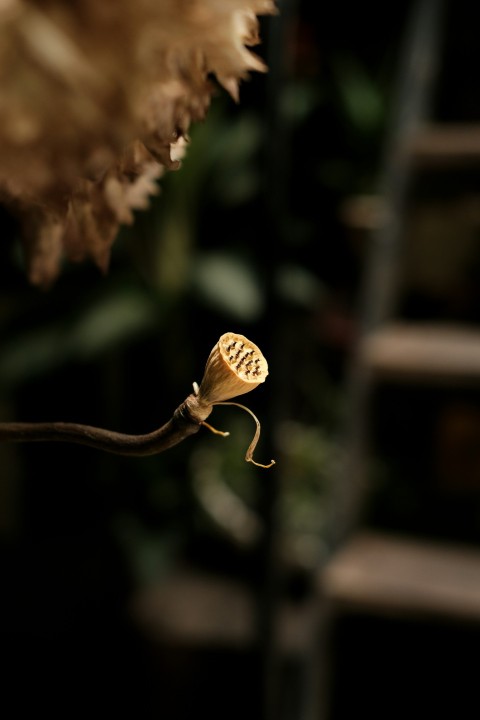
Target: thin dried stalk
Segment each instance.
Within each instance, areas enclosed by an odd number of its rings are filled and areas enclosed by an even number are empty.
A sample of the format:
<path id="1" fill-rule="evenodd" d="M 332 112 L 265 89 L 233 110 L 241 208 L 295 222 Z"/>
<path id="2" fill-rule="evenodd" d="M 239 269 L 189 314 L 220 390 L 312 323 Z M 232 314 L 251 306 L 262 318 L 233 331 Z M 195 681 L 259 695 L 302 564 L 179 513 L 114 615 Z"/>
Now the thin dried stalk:
<path id="1" fill-rule="evenodd" d="M 259 467 L 265 468 L 267 469 L 271 467 L 275 464 L 275 460 L 272 459 L 269 464 L 263 464 L 256 462 L 253 458 L 253 453 L 257 445 L 260 436 L 261 428 L 260 422 L 253 412 L 247 407 L 238 403 L 232 402 L 221 402 L 214 405 L 230 405 L 239 407 L 249 413 L 255 421 L 256 425 L 256 429 L 255 434 L 247 450 L 245 457 L 245 461 L 253 464 Z M 216 433 L 222 434 L 224 435 L 229 433 L 222 433 L 210 427 Z"/>
<path id="2" fill-rule="evenodd" d="M 257 423 L 257 430 L 244 459 L 260 467 L 267 468 L 274 464 L 273 459 L 269 465 L 262 465 L 253 461 L 253 452 L 260 436 L 260 423 L 253 413 L 244 406 L 223 400 L 252 390 L 265 380 L 268 373 L 267 363 L 259 348 L 242 335 L 227 332 L 220 339 L 211 352 L 205 368 L 204 376 L 200 388 L 194 382 L 194 390 L 175 411 L 171 419 L 158 429 L 148 434 L 130 435 L 92 426 L 74 423 L 56 422 L 33 423 L 23 422 L 0 422 L 0 442 L 64 442 L 85 445 L 103 451 L 120 455 L 143 456 L 158 454 L 178 444 L 204 426 L 217 434 L 228 435 L 213 428 L 206 422 L 215 405 L 236 405 L 250 413 Z"/>

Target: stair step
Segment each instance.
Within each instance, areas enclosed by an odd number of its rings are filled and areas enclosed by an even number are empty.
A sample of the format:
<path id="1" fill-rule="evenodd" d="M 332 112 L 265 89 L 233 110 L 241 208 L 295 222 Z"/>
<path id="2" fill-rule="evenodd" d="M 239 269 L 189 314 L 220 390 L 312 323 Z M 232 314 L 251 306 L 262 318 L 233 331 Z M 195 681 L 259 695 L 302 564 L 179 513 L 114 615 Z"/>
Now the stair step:
<path id="1" fill-rule="evenodd" d="M 367 334 L 360 342 L 359 351 L 359 360 L 365 366 L 373 371 L 378 378 L 414 381 L 445 381 L 459 383 L 480 383 L 480 330 L 474 327 L 443 324 L 393 322 Z"/>
<path id="2" fill-rule="evenodd" d="M 411 144 L 411 151 L 413 159 L 419 164 L 423 166 L 455 165 L 462 164 L 480 163 L 480 124 L 472 123 L 464 124 L 436 124 L 428 125 L 418 131 Z"/>
<path id="3" fill-rule="evenodd" d="M 231 647 L 239 650 L 250 648 L 256 643 L 258 630 L 257 599 L 252 590 L 239 581 L 189 568 L 175 570 L 162 581 L 139 590 L 133 600 L 131 608 L 133 618 L 140 628 L 155 642 L 193 647 Z M 310 640 L 316 618 L 316 607 L 314 601 L 306 603 L 292 601 L 282 598 L 276 607 L 278 614 L 276 621 L 278 649 L 288 654 L 302 653 Z"/>
<path id="4" fill-rule="evenodd" d="M 375 612 L 430 616 L 473 621 L 480 621 L 480 550 L 473 547 L 429 541 L 368 531 L 363 531 L 338 550 L 321 574 L 322 593 L 338 607 L 367 610 Z"/>

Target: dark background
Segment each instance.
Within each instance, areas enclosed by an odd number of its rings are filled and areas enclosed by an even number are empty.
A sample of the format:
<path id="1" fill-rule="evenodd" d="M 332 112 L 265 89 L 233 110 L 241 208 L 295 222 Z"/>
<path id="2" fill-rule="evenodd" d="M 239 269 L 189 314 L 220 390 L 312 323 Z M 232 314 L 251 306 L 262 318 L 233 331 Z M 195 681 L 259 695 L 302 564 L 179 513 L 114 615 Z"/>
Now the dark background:
<path id="1" fill-rule="evenodd" d="M 161 194 L 117 239 L 107 276 L 88 265 L 67 266 L 50 291 L 30 287 L 25 277 L 17 226 L 5 211 L 1 216 L 0 277 L 0 420 L 71 420 L 133 433 L 147 432 L 163 424 L 201 378 L 205 361 L 221 333 L 243 333 L 261 347 L 271 367 L 268 381 L 243 400 L 263 424 L 256 460 L 278 462 L 270 471 L 244 464 L 243 457 L 254 431 L 250 417 L 236 409 L 216 408 L 211 424 L 231 432 L 226 441 L 204 431 L 158 457 L 135 459 L 106 456 L 94 450 L 61 444 L 9 445 L 0 447 L 0 648 L 3 695 L 15 704 L 14 717 L 29 706 L 68 717 L 81 710 L 182 720 L 195 714 L 228 719 L 267 717 L 271 693 L 282 710 L 273 717 L 301 718 L 309 699 L 302 673 L 306 665 L 276 659 L 272 610 L 283 599 L 300 604 L 312 594 L 312 578 L 328 553 L 336 462 L 342 454 L 341 430 L 348 404 L 345 374 L 361 316 L 359 298 L 369 243 L 369 230 L 352 216 L 352 199 L 377 194 L 411 3 L 355 4 L 281 2 L 281 16 L 262 20 L 262 45 L 257 49 L 271 69 L 243 83 L 238 106 L 219 89 L 206 120 L 192 129 L 190 147 L 181 169 L 160 180 Z M 475 392 L 444 393 L 384 387 L 378 397 L 378 462 L 381 468 L 364 519 L 378 526 L 478 544 L 480 519 L 479 408 Z M 381 621 L 348 619 L 339 627 L 332 685 L 332 718 L 350 718 L 353 708 L 369 708 L 370 717 L 384 717 L 387 689 L 415 658 L 432 681 L 402 689 L 398 707 L 406 711 L 439 676 L 435 648 L 462 658 L 476 634 L 408 626 L 389 631 Z M 134 603 L 152 588 L 166 588 L 178 569 L 237 583 L 253 595 L 255 612 L 251 639 L 239 644 L 178 640 L 173 633 L 147 631 Z M 469 226 L 457 263 L 451 262 L 451 248 L 458 240 L 458 206 L 451 202 L 451 233 L 406 264 L 397 310 L 400 317 L 479 322 L 479 242 L 479 213 Z M 448 3 L 431 116 L 447 122 L 477 122 L 480 118 L 478 86 L 478 11 L 466 2 Z M 210 476 L 228 489 L 263 526 L 264 534 L 238 537 L 217 519 L 200 491 Z M 479 193 L 475 167 L 460 176 L 423 176 L 415 192 L 441 198 L 431 204 L 431 220 L 468 183 L 470 198 Z M 449 470 L 440 455 L 455 407 L 472 429 L 469 460 L 461 452 Z M 437 264 L 444 252 L 447 259 L 443 285 L 432 287 L 414 263 Z M 353 637 L 363 654 L 357 665 L 347 659 Z M 467 668 L 461 676 L 469 688 L 473 681 Z M 465 492 L 451 489 L 461 475 Z M 438 467 L 443 467 L 442 492 L 438 492 Z M 293 547 L 287 563 L 283 546 Z"/>

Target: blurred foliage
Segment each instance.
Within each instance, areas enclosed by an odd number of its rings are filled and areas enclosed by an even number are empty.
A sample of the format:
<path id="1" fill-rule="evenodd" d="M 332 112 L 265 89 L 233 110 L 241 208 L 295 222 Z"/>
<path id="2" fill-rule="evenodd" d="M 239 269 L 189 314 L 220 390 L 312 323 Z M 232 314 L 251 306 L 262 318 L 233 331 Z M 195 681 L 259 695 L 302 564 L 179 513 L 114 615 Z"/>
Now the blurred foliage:
<path id="1" fill-rule="evenodd" d="M 317 59 L 313 35 L 309 47 L 294 46 L 293 70 L 266 94 L 269 76 L 252 79 L 242 87 L 239 106 L 219 91 L 204 122 L 192 126 L 190 142 L 181 169 L 159 179 L 160 193 L 148 210 L 136 214 L 134 225 L 124 228 L 114 248 L 107 277 L 89 267 L 70 265 L 47 295 L 26 285 L 20 274 L 21 262 L 13 241 L 7 245 L 4 276 L 11 277 L 0 306 L 0 386 L 11 418 L 68 419 L 111 426 L 118 430 L 144 432 L 162 424 L 200 378 L 209 351 L 221 333 L 231 330 L 247 334 L 264 349 L 272 372 L 264 390 L 257 390 L 247 401 L 263 423 L 258 454 L 279 454 L 276 468 L 282 493 L 280 523 L 298 561 L 308 567 L 321 556 L 338 445 L 336 438 L 343 408 L 342 367 L 352 336 L 352 305 L 364 250 L 355 246 L 339 219 L 339 207 L 351 194 L 373 190 L 388 102 L 388 67 L 370 64 L 346 48 Z M 253 431 L 250 419 L 237 412 L 215 410 L 215 422 L 232 433 L 226 440 L 202 432 L 187 445 L 156 458 L 128 459 L 87 457 L 93 469 L 84 490 L 86 507 L 94 481 L 105 495 L 101 517 L 121 548 L 136 582 L 154 581 L 182 553 L 192 553 L 198 562 L 211 562 L 209 542 L 204 556 L 199 538 L 204 536 L 221 545 L 253 552 L 264 522 L 258 507 L 262 472 L 242 460 Z M 275 95 L 275 121 L 284 144 L 275 146 L 266 101 Z M 42 503 L 57 503 L 58 480 L 45 481 Z M 268 171 L 280 167 L 283 197 L 276 196 Z M 21 473 L 30 469 L 16 454 Z M 54 461 L 55 446 L 44 452 Z M 265 210 L 273 204 L 275 217 Z M 14 239 L 15 228 L 6 224 Z"/>

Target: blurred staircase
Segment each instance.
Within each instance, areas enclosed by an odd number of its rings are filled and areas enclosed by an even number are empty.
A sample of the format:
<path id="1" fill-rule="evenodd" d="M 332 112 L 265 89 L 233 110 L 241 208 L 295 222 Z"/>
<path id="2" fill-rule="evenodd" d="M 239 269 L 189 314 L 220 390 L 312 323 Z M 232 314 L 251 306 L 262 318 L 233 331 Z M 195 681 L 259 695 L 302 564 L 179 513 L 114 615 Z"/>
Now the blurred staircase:
<path id="1" fill-rule="evenodd" d="M 422 212 L 422 204 L 444 208 L 454 199 L 475 209 L 471 216 L 474 253 L 479 258 L 480 235 L 475 214 L 480 202 L 480 122 L 433 122 L 435 92 L 441 82 L 440 64 L 444 37 L 448 32 L 448 8 L 439 0 L 422 0 L 412 4 L 412 16 L 401 63 L 398 92 L 377 201 L 380 210 L 377 227 L 367 229 L 370 251 L 362 289 L 359 334 L 351 362 L 347 400 L 349 414 L 344 442 L 345 461 L 337 481 L 329 558 L 319 576 L 320 589 L 327 606 L 330 631 L 337 618 L 382 617 L 480 624 L 480 328 L 477 308 L 462 302 L 446 307 L 437 302 L 407 305 L 408 283 L 405 278 L 409 252 L 418 257 L 417 236 L 410 226 Z M 390 484 L 390 500 L 375 514 L 376 491 Z M 383 451 L 382 442 L 388 446 L 382 480 L 376 480 L 374 462 Z M 355 711 L 375 718 L 383 712 L 362 706 L 357 697 Z M 322 713 L 330 718 L 345 717 L 335 703 Z M 378 658 L 368 672 L 375 674 L 387 658 Z M 335 641 L 331 639 L 325 662 L 331 662 Z M 436 452 L 433 464 L 421 455 Z M 344 679 L 343 692 L 348 692 L 348 679 Z M 382 717 L 397 717 L 395 711 Z M 439 241 L 438 254 L 445 252 Z"/>

